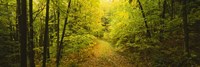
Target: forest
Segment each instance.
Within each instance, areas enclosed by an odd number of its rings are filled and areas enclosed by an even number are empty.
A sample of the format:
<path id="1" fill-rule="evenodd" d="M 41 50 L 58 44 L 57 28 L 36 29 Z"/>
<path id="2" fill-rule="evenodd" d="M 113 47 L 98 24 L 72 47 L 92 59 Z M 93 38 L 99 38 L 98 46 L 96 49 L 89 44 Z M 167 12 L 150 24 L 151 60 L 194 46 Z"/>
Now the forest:
<path id="1" fill-rule="evenodd" d="M 0 67 L 200 67 L 200 0 L 0 0 Z"/>

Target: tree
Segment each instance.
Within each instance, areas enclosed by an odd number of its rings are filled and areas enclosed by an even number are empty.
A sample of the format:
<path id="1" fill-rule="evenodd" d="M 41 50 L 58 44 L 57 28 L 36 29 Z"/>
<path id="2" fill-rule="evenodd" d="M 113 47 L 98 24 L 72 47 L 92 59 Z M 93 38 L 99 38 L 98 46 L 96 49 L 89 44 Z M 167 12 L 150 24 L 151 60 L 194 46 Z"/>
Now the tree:
<path id="1" fill-rule="evenodd" d="M 27 10 L 26 12 L 27 9 L 26 0 L 18 0 L 17 3 L 17 5 L 20 5 L 20 9 L 21 7 L 20 12 L 18 20 L 20 33 L 20 41 L 21 45 L 20 46 L 21 60 L 21 67 L 27 67 Z M 19 1 L 21 2 L 18 2 Z"/>
<path id="2" fill-rule="evenodd" d="M 56 66 L 59 67 L 61 55 L 61 53 L 63 45 L 63 41 L 65 33 L 66 27 L 68 21 L 68 17 L 70 9 L 71 4 L 71 0 L 69 0 L 68 6 L 67 13 L 64 24 L 64 27 L 62 33 L 60 44 L 58 46 L 57 58 L 56 62 Z"/>
<path id="3" fill-rule="evenodd" d="M 165 18 L 166 8 L 167 2 L 168 1 L 164 0 L 162 10 L 161 16 L 162 20 L 161 18 L 161 23 L 160 24 L 162 28 L 160 30 L 160 41 L 164 40 L 163 39 L 164 28 L 164 24 L 165 24 L 164 20 L 166 17 Z"/>
<path id="4" fill-rule="evenodd" d="M 174 18 L 174 14 L 175 10 L 174 12 L 175 3 L 174 5 L 175 1 L 176 0 L 171 0 L 171 18 L 172 20 Z"/>
<path id="5" fill-rule="evenodd" d="M 90 63 L 89 66 L 93 66 L 93 63 L 89 62 L 96 61 L 95 66 L 106 62 L 111 62 L 106 60 L 112 57 L 118 57 L 110 59 L 116 64 L 120 64 L 114 61 L 120 60 L 129 61 L 124 63 L 127 64 L 134 62 L 134 65 L 130 67 L 134 67 L 135 65 L 139 67 L 144 67 L 148 66 L 153 67 L 161 67 L 170 66 L 174 67 L 187 66 L 199 66 L 200 56 L 199 50 L 200 50 L 200 8 L 200 0 L 0 0 L 0 67 L 34 67 L 39 66 L 43 67 L 52 66 L 58 67 L 63 66 L 85 66 L 85 63 Z M 100 49 L 105 47 L 112 50 L 110 51 Z M 107 67 L 112 64 L 108 63 Z M 122 56 L 127 59 L 120 58 Z M 107 45 L 113 45 L 111 46 L 105 46 Z M 113 53 L 115 54 L 108 54 Z"/>
<path id="6" fill-rule="evenodd" d="M 188 23 L 188 14 L 187 16 L 188 12 L 187 8 L 188 10 L 187 5 L 188 0 L 183 0 L 183 15 L 182 13 L 183 16 L 182 21 L 183 19 L 183 23 L 184 37 L 185 51 L 186 52 L 188 57 L 190 57 L 189 43 L 189 36 Z"/>
<path id="7" fill-rule="evenodd" d="M 33 29 L 33 7 L 32 0 L 29 0 L 29 19 L 30 25 L 29 23 L 30 27 L 29 30 L 30 28 L 29 36 L 30 34 L 29 38 L 30 36 L 29 41 L 29 57 L 30 63 L 30 67 L 35 67 L 34 58 L 35 54 L 34 56 L 34 49 L 33 51 L 34 47 L 34 42 Z"/>
<path id="8" fill-rule="evenodd" d="M 59 39 L 60 41 L 60 34 L 59 36 L 60 29 L 60 25 L 59 27 L 60 23 L 60 13 L 59 6 L 57 6 L 57 49 L 56 60 L 57 58 L 56 62 L 56 66 L 59 67 L 59 60 L 58 60 L 60 56 L 59 55 L 59 46 L 60 48 L 59 44 L 60 45 L 59 41 L 60 43 Z M 61 1 L 57 0 L 56 3 L 56 5 L 59 5 L 59 2 Z"/>
<path id="9" fill-rule="evenodd" d="M 17 3 L 16 4 L 17 8 L 16 6 L 16 24 L 15 28 L 16 28 L 15 36 L 15 40 L 18 41 L 19 39 L 19 22 L 20 10 L 20 0 L 16 0 Z"/>
<path id="10" fill-rule="evenodd" d="M 59 60 L 57 60 L 61 58 L 59 58 L 60 56 L 59 54 L 60 48 L 59 44 L 60 46 L 60 40 L 59 42 L 60 38 L 60 34 L 59 36 L 60 29 L 60 25 L 59 27 L 60 23 L 60 13 L 59 6 L 57 6 L 57 55 L 56 60 L 57 58 L 56 62 L 56 66 L 59 67 Z M 61 3 L 59 2 L 61 1 L 57 0 L 56 3 L 58 5 Z"/>
<path id="11" fill-rule="evenodd" d="M 50 0 L 46 0 L 46 14 L 45 25 L 45 29 L 44 40 L 43 53 L 43 67 L 46 67 L 46 63 L 47 53 L 47 49 L 49 45 L 49 34 L 48 30 L 49 30 L 48 26 L 49 18 L 49 6 Z"/>
<path id="12" fill-rule="evenodd" d="M 141 9 L 142 16 L 143 16 L 146 29 L 147 37 L 151 37 L 151 34 L 147 23 L 147 19 L 145 14 L 144 11 L 143 7 L 140 1 L 141 0 L 137 0 L 137 1 L 139 5 L 140 11 Z"/>
<path id="13" fill-rule="evenodd" d="M 0 22 L 0 66 L 3 67 L 16 67 L 20 65 L 20 45 L 18 41 L 12 39 L 14 39 L 13 35 L 14 37 L 14 30 L 15 32 L 14 27 L 15 23 L 13 23 L 16 19 L 14 15 L 11 13 L 16 13 L 12 10 L 16 8 L 12 6 L 16 6 L 16 3 L 10 0 L 8 1 L 0 1 L 0 19 L 1 17 Z"/>

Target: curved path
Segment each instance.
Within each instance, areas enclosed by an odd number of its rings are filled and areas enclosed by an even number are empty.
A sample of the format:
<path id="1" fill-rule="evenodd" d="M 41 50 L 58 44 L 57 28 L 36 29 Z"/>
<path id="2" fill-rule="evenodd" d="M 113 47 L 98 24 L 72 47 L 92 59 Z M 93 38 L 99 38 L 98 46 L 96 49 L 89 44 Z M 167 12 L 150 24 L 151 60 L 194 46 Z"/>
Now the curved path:
<path id="1" fill-rule="evenodd" d="M 114 48 L 107 42 L 102 40 L 96 40 L 96 44 L 94 45 L 90 51 L 91 51 L 92 57 L 88 58 L 85 62 L 79 63 L 78 66 L 83 67 L 133 67 L 134 65 L 129 63 L 128 59 L 127 59 L 123 56 L 122 56 L 116 52 Z"/>

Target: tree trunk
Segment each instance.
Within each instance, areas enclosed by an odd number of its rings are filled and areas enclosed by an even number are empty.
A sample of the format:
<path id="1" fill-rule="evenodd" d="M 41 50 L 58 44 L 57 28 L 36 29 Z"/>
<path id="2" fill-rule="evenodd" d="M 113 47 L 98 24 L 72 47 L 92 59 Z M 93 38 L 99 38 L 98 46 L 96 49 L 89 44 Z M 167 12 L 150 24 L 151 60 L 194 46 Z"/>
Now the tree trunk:
<path id="1" fill-rule="evenodd" d="M 47 50 L 47 59 L 51 58 L 50 57 L 50 49 L 49 51 L 50 44 L 50 40 L 48 41 Z"/>
<path id="2" fill-rule="evenodd" d="M 58 47 L 57 60 L 56 59 L 57 67 L 59 67 L 60 60 L 61 56 L 61 53 L 63 45 L 62 46 L 63 42 L 64 36 L 66 28 L 66 27 L 68 20 L 69 10 L 70 12 L 69 8 L 70 10 L 71 1 L 72 0 L 70 0 L 68 4 L 67 16 L 66 16 L 63 30 L 60 44 Z"/>
<path id="3" fill-rule="evenodd" d="M 32 8 L 33 10 L 32 0 L 29 0 L 29 17 L 30 27 L 30 31 L 29 36 L 30 34 L 29 45 L 29 58 L 30 62 L 29 60 L 30 64 L 30 67 L 35 67 L 34 58 L 34 49 L 33 51 L 34 47 L 34 43 L 33 40 L 34 42 L 33 31 L 33 12 Z"/>
<path id="4" fill-rule="evenodd" d="M 18 41 L 19 39 L 19 25 L 18 27 L 19 23 L 19 20 L 20 16 L 19 18 L 20 14 L 20 0 L 16 0 L 17 4 L 16 11 L 16 27 L 15 31 L 16 29 L 15 33 L 16 31 L 15 36 L 15 41 Z"/>
<path id="5" fill-rule="evenodd" d="M 49 2 L 51 1 L 47 0 L 46 5 L 46 14 L 45 25 L 45 29 L 44 40 L 43 53 L 43 67 L 46 67 L 46 60 L 47 56 L 46 58 L 47 54 L 47 50 L 49 43 L 49 35 L 48 28 L 49 14 Z"/>
<path id="6" fill-rule="evenodd" d="M 171 1 L 171 19 L 174 19 L 174 14 L 175 10 L 174 9 L 175 5 L 174 2 L 176 1 L 172 0 Z"/>
<path id="7" fill-rule="evenodd" d="M 183 25 L 184 37 L 185 51 L 186 52 L 188 57 L 190 57 L 189 43 L 189 36 L 188 23 L 188 17 L 187 12 L 188 14 L 187 9 L 187 3 L 188 1 L 187 0 L 183 0 L 183 15 L 182 13 L 183 17 L 182 19 L 183 21 Z"/>
<path id="8" fill-rule="evenodd" d="M 166 8 L 167 3 L 166 0 L 164 0 L 162 10 L 163 8 L 161 15 L 162 20 L 161 18 L 161 22 L 160 26 L 161 24 L 160 33 L 160 41 L 163 41 L 164 37 L 163 36 L 164 30 L 164 26 L 165 22 L 164 21 L 166 17 L 165 18 Z"/>
<path id="9" fill-rule="evenodd" d="M 26 10 L 27 10 L 26 6 L 27 6 L 26 4 L 26 0 L 21 0 L 21 3 L 20 1 L 19 3 L 20 0 L 18 0 L 17 3 L 18 6 L 20 3 L 20 9 L 21 7 L 20 12 L 21 13 L 18 19 L 19 24 L 20 36 L 20 43 L 21 43 L 20 47 L 21 59 L 21 67 L 27 67 L 27 14 Z"/>
<path id="10" fill-rule="evenodd" d="M 57 11 L 57 51 L 56 60 L 57 58 L 56 62 L 56 66 L 59 67 L 59 60 L 58 62 L 59 56 L 59 41 L 60 37 L 59 34 L 60 30 L 59 32 L 60 28 L 59 29 L 60 21 L 60 11 L 58 6 Z M 57 0 L 57 3 L 55 4 L 59 5 L 59 0 Z"/>
<path id="11" fill-rule="evenodd" d="M 145 14 L 141 3 L 140 0 L 137 0 L 141 11 L 142 15 L 144 19 L 145 26 L 147 30 L 146 29 L 147 35 L 147 37 L 151 37 L 151 35 L 147 22 L 146 15 Z"/>

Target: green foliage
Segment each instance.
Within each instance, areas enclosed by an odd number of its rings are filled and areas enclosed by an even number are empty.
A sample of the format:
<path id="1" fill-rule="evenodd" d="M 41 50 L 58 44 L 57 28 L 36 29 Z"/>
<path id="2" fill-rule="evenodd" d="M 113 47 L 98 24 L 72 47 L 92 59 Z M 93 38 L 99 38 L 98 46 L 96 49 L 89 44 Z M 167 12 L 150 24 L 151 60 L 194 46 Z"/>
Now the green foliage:
<path id="1" fill-rule="evenodd" d="M 100 43 L 95 42 L 102 39 L 112 43 L 110 44 L 116 48 L 119 53 L 127 57 L 134 64 L 140 67 L 177 67 L 188 66 L 188 67 L 200 65 L 200 54 L 199 52 L 200 48 L 199 44 L 200 36 L 200 9 L 199 0 L 190 0 L 186 6 L 188 7 L 188 17 L 189 39 L 189 45 L 191 56 L 189 57 L 187 56 L 185 51 L 184 42 L 183 17 L 183 5 L 181 0 L 167 0 L 165 9 L 165 13 L 163 15 L 163 10 L 164 0 L 140 0 L 146 19 L 142 16 L 142 12 L 138 3 L 138 0 L 72 0 L 69 8 L 69 0 L 51 0 L 50 4 L 49 31 L 49 38 L 50 58 L 49 64 L 53 65 L 58 47 L 57 39 L 59 35 L 59 42 L 60 44 L 61 34 L 63 31 L 64 26 L 64 22 L 67 21 L 66 31 L 64 35 L 64 43 L 62 47 L 61 55 L 64 60 L 62 60 L 63 66 L 65 63 L 69 63 L 69 66 L 78 66 L 79 61 L 83 62 L 85 56 L 88 57 L 91 55 L 85 55 L 96 45 Z M 0 3 L 0 66 L 7 67 L 15 67 L 19 65 L 19 44 L 17 38 L 17 33 L 18 29 L 16 21 L 16 4 L 16 0 L 1 0 Z M 33 13 L 34 21 L 33 25 L 34 31 L 34 40 L 35 48 L 34 47 L 35 54 L 35 61 L 37 65 L 41 65 L 43 49 L 44 42 L 45 18 L 45 4 L 46 0 L 33 0 Z M 148 29 L 151 33 L 151 37 L 146 36 L 146 31 L 145 20 L 147 21 Z M 58 10 L 60 13 L 60 22 L 58 25 Z M 107 62 L 110 61 L 107 59 L 103 59 Z M 70 13 L 66 14 L 68 9 Z M 59 25 L 59 30 L 57 29 Z M 64 18 L 68 17 L 68 19 Z"/>
<path id="2" fill-rule="evenodd" d="M 65 42 L 65 50 L 64 51 L 68 53 L 75 52 L 76 52 L 82 49 L 86 48 L 90 45 L 93 45 L 94 40 L 96 39 L 93 35 L 85 34 L 83 35 L 72 35 L 68 37 L 66 37 Z"/>
<path id="3" fill-rule="evenodd" d="M 0 1 L 0 11 L 1 9 L 0 14 L 0 19 L 1 17 L 0 22 L 0 67 L 15 67 L 19 66 L 19 45 L 18 41 L 13 41 L 13 38 L 12 40 L 10 35 L 14 33 L 15 32 L 11 31 L 9 30 L 13 27 L 12 26 L 7 24 L 13 24 L 12 21 L 13 23 L 13 18 L 15 17 L 12 17 L 14 12 L 10 10 L 14 7 L 9 7 L 12 6 L 13 6 L 14 1 L 9 0 L 7 1 Z"/>
<path id="4" fill-rule="evenodd" d="M 71 32 L 69 33 L 78 34 L 91 34 L 97 36 L 101 34 L 99 34 L 102 29 L 101 22 L 101 16 L 102 16 L 100 11 L 101 11 L 98 4 L 99 3 L 98 1 L 96 2 L 92 0 L 90 1 L 79 1 L 76 3 L 77 2 L 73 3 L 72 2 L 72 7 L 70 7 L 69 22 L 67 26 L 70 27 L 67 29 Z"/>
<path id="5" fill-rule="evenodd" d="M 8 29 L 4 26 L 6 25 L 2 23 L 4 22 L 0 22 L 0 26 L 1 24 L 0 29 L 0 66 L 5 67 L 17 67 L 19 64 L 19 60 L 18 62 L 19 58 L 19 43 L 15 41 L 13 41 L 11 40 L 9 35 L 7 34 L 9 34 Z"/>
<path id="6" fill-rule="evenodd" d="M 114 4 L 110 12 L 111 14 L 109 19 L 111 19 L 110 23 L 111 25 L 109 28 L 110 31 L 107 39 L 111 39 L 112 44 L 119 48 L 120 52 L 124 53 L 132 59 L 135 64 L 143 66 L 159 66 L 157 67 L 164 66 L 181 66 L 181 64 L 183 64 L 187 66 L 189 66 L 192 64 L 196 65 L 196 60 L 198 60 L 198 58 L 191 57 L 194 59 L 188 60 L 188 59 L 185 54 L 183 46 L 184 44 L 182 43 L 183 41 L 182 37 L 185 35 L 183 35 L 182 26 L 182 13 L 180 7 L 183 5 L 178 2 L 174 3 L 179 5 L 173 6 L 171 5 L 170 1 L 167 1 L 166 8 L 165 18 L 161 17 L 163 10 L 163 2 L 158 0 L 150 2 L 152 1 L 141 0 L 142 5 L 144 9 L 145 14 L 147 18 L 147 23 L 150 29 L 149 29 L 152 35 L 152 37 L 150 38 L 146 37 L 146 29 L 144 25 L 144 19 L 142 16 L 141 11 L 137 5 L 133 6 L 135 4 L 137 4 L 133 1 L 130 5 L 126 2 L 121 1 L 120 3 L 119 1 L 117 6 L 116 4 L 117 2 Z M 197 17 L 198 10 L 197 12 L 195 11 L 199 9 L 194 9 L 195 12 L 189 14 L 190 20 L 191 21 L 189 24 L 193 23 L 198 16 Z M 172 18 L 171 12 L 166 10 L 172 10 L 171 8 L 171 7 L 175 7 L 173 10 L 177 10 L 178 11 L 174 11 L 174 17 Z M 196 53 L 195 52 L 197 51 L 190 49 L 194 51 L 193 56 L 197 57 Z M 164 38 L 164 41 L 160 41 L 161 36 Z M 161 35 L 161 30 L 164 30 L 163 34 Z M 163 26 L 160 22 L 164 22 Z M 200 21 L 196 21 L 198 25 L 198 23 Z M 190 38 L 193 39 L 193 36 Z M 190 45 L 192 46 L 192 42 Z M 195 2 L 190 2 L 193 3 Z M 192 15 L 195 14 L 197 15 Z M 190 28 L 193 29 L 195 28 Z"/>

